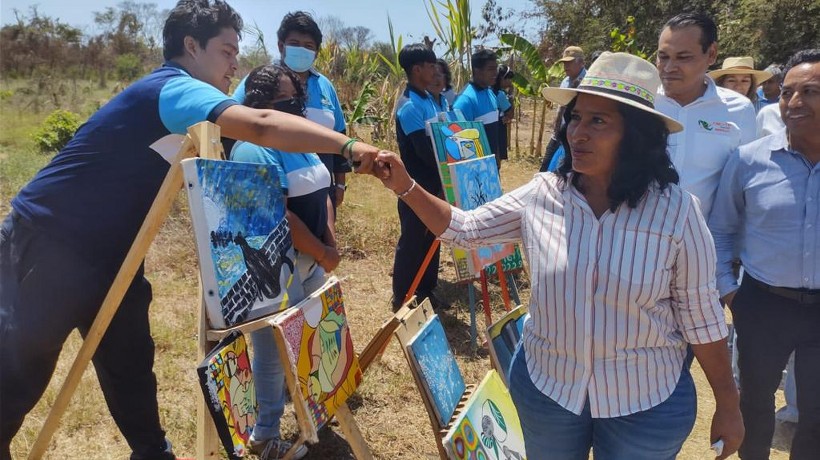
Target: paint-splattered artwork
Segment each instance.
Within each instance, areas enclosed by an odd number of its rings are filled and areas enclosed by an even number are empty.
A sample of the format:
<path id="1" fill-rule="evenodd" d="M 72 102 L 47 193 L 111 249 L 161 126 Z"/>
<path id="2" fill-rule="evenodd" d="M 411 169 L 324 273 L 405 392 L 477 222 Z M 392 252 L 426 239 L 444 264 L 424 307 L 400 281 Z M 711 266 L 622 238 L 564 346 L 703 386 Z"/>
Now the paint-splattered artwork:
<path id="1" fill-rule="evenodd" d="M 200 264 L 206 308 L 210 325 L 216 329 L 222 329 L 282 310 L 288 306 L 286 290 L 293 279 L 294 255 L 289 228 L 285 215 L 285 203 L 275 166 L 203 159 L 189 159 L 182 162 Z"/>
<path id="2" fill-rule="evenodd" d="M 450 173 L 452 180 L 456 206 L 465 210 L 472 210 L 502 195 L 499 175 L 493 155 L 449 164 Z M 515 250 L 514 244 L 509 243 L 505 244 L 498 244 L 477 248 L 468 252 L 467 256 L 468 270 L 472 273 L 476 273 L 485 267 L 514 254 Z"/>
<path id="3" fill-rule="evenodd" d="M 298 395 L 292 395 L 295 402 L 305 406 L 316 430 L 323 426 L 358 387 L 362 379 L 362 373 L 354 349 L 345 313 L 343 296 L 339 281 L 332 277 L 324 287 L 289 310 L 276 317 L 272 322 L 284 338 L 287 361 L 286 369 L 298 386 Z"/>
<path id="4" fill-rule="evenodd" d="M 430 123 L 430 132 L 432 139 L 446 200 L 452 205 L 457 205 L 449 164 L 457 162 L 492 155 L 483 123 L 474 121 L 449 121 Z M 458 280 L 472 279 L 476 277 L 478 272 L 471 260 L 477 259 L 469 251 L 461 248 L 453 248 L 452 252 Z M 523 261 L 516 246 L 515 252 L 501 260 L 505 271 L 519 270 L 523 268 Z M 491 275 L 496 269 L 491 268 Z"/>
<path id="5" fill-rule="evenodd" d="M 248 452 L 249 437 L 256 422 L 258 411 L 255 389 L 246 342 L 243 335 L 237 331 L 224 338 L 198 367 L 197 371 L 205 400 L 213 419 L 221 441 L 230 458 L 244 457 Z"/>
<path id="6" fill-rule="evenodd" d="M 433 402 L 433 407 L 441 427 L 445 427 L 449 422 L 459 401 L 465 390 L 465 384 L 460 370 L 447 340 L 445 333 L 438 315 L 433 315 L 415 336 L 409 340 L 407 347 L 412 361 L 417 370 L 429 400 Z"/>
<path id="7" fill-rule="evenodd" d="M 522 460 L 526 458 L 523 436 L 518 415 L 509 393 L 496 370 L 491 370 L 468 400 L 463 410 L 443 439 L 443 443 L 451 459 L 458 460 L 478 459 L 499 460 Z"/>

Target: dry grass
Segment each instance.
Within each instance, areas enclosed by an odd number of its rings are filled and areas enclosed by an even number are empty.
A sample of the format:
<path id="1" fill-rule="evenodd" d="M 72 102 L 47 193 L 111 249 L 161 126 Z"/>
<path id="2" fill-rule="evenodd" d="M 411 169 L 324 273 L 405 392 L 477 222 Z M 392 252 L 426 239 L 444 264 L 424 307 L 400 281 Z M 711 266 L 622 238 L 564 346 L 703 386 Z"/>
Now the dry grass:
<path id="1" fill-rule="evenodd" d="M 159 383 L 159 399 L 162 420 L 178 455 L 195 455 L 197 381 L 195 373 L 196 362 L 197 270 L 192 233 L 186 210 L 187 204 L 181 196 L 147 257 L 147 272 L 155 287 L 151 318 L 157 351 L 155 370 Z M 371 177 L 352 177 L 346 203 L 340 208 L 339 241 L 343 251 L 343 260 L 336 273 L 342 280 L 355 348 L 361 349 L 390 315 L 390 274 L 394 247 L 398 234 L 395 198 Z M 402 354 L 394 340 L 380 361 L 370 368 L 358 393 L 350 402 L 357 421 L 376 458 L 420 459 L 437 457 L 432 430 Z M 130 451 L 109 415 L 93 371 L 88 369 L 51 445 L 46 458 L 91 459 L 127 458 Z M 465 286 L 450 283 L 455 279 L 452 264 L 445 251 L 440 277 L 443 297 L 456 306 L 441 316 L 466 382 L 477 383 L 490 367 L 486 351 L 471 350 Z M 66 343 L 54 377 L 42 399 L 28 417 L 12 445 L 13 458 L 25 458 L 80 346 L 79 334 L 74 333 Z M 699 416 L 693 432 L 679 456 L 683 459 L 707 458 L 709 422 L 714 405 L 708 385 L 699 367 L 694 365 L 694 374 L 699 393 Z M 311 448 L 310 459 L 337 459 L 352 458 L 337 426 L 321 432 L 321 442 Z M 537 168 L 533 162 L 511 161 L 504 164 L 502 178 L 506 191 L 526 182 Z M 283 425 L 283 435 L 295 436 L 296 426 L 291 412 L 287 412 Z M 492 293 L 495 317 L 501 314 L 501 300 L 495 287 Z M 8 167 L 9 155 L 24 156 L 16 150 L 4 151 L 0 161 Z M 785 459 L 788 455 L 782 450 L 773 450 L 772 459 Z M 530 298 L 525 285 L 520 292 L 523 303 Z M 13 175 L 8 168 L 2 168 L 4 182 Z M 2 199 L 7 202 L 14 190 L 3 190 Z M 484 327 L 482 316 L 478 314 L 479 331 Z M 775 444 L 780 449 L 785 448 L 781 437 Z M 4 113 L 2 127 L 11 122 Z M 0 134 L 0 145 L 9 137 Z"/>

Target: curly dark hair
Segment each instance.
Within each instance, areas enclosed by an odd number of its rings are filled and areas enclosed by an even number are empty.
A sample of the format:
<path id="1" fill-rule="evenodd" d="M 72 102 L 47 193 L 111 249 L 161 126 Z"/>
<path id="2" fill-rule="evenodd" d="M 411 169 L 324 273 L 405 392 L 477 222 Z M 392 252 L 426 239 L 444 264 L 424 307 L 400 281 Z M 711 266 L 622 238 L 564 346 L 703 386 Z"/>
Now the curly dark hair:
<path id="1" fill-rule="evenodd" d="M 653 182 L 663 190 L 670 184 L 678 184 L 679 176 L 673 166 L 667 151 L 668 129 L 660 117 L 626 104 L 618 103 L 618 109 L 624 120 L 624 131 L 618 154 L 618 159 L 607 194 L 610 204 L 610 210 L 614 212 L 625 201 L 629 207 L 635 208 Z M 566 183 L 572 170 L 572 158 L 567 136 L 567 130 L 577 100 L 576 96 L 566 107 L 563 115 L 564 123 L 559 133 L 559 139 L 565 150 L 565 157 L 555 173 Z M 573 187 L 583 191 L 579 181 L 582 174 L 574 172 L 571 179 Z"/>
<path id="2" fill-rule="evenodd" d="M 260 109 L 273 109 L 272 103 L 277 96 L 282 76 L 288 77 L 291 81 L 296 89 L 296 99 L 302 100 L 303 106 L 306 100 L 306 93 L 304 88 L 298 77 L 293 71 L 282 65 L 278 64 L 268 64 L 253 69 L 249 74 L 245 84 L 245 98 L 243 104 L 249 107 Z"/>
<path id="3" fill-rule="evenodd" d="M 170 12 L 163 28 L 163 56 L 166 61 L 184 54 L 184 38 L 191 35 L 199 44 L 204 49 L 210 39 L 220 34 L 224 28 L 233 28 L 240 37 L 243 24 L 241 17 L 232 7 L 222 0 L 180 0 Z"/>

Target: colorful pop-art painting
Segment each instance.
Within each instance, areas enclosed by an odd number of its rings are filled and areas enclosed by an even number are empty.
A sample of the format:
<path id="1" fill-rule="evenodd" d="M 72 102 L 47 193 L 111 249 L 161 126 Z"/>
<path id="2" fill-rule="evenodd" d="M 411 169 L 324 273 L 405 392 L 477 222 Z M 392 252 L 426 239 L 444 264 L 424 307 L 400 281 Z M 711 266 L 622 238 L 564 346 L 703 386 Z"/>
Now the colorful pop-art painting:
<path id="1" fill-rule="evenodd" d="M 452 163 L 448 165 L 453 183 L 453 190 L 457 207 L 466 210 L 472 210 L 502 195 L 500 180 L 494 157 L 493 155 Z M 469 273 L 476 273 L 485 267 L 514 254 L 515 250 L 514 244 L 508 243 L 506 244 L 498 244 L 472 249 L 467 254 L 467 261 Z"/>
<path id="2" fill-rule="evenodd" d="M 445 427 L 449 422 L 466 388 L 462 375 L 450 347 L 438 315 L 433 315 L 415 336 L 409 340 L 407 347 L 412 361 L 417 370 L 425 392 L 431 402 L 441 427 Z"/>
<path id="3" fill-rule="evenodd" d="M 198 252 L 207 314 L 211 328 L 223 329 L 282 310 L 288 306 L 287 289 L 294 277 L 294 254 L 289 227 L 285 215 L 285 201 L 281 189 L 276 166 L 204 159 L 186 159 L 182 163 Z"/>
<path id="4" fill-rule="evenodd" d="M 525 445 L 518 415 L 507 388 L 496 371 L 491 369 L 468 400 L 463 410 L 443 439 L 443 443 L 451 459 L 458 460 L 478 459 L 499 460 L 526 460 Z"/>
<path id="5" fill-rule="evenodd" d="M 449 164 L 461 161 L 492 155 L 483 123 L 474 121 L 447 121 L 430 123 L 429 127 L 441 179 L 446 200 L 452 205 L 457 205 Z M 472 279 L 476 277 L 478 272 L 471 261 L 475 259 L 468 250 L 453 247 L 452 252 L 458 280 Z M 503 271 L 519 270 L 523 268 L 523 261 L 516 245 L 515 252 L 502 260 Z M 494 267 L 489 266 L 490 274 L 494 274 Z"/>
<path id="6" fill-rule="evenodd" d="M 248 452 L 249 439 L 257 418 L 258 410 L 254 383 L 246 341 L 241 333 L 233 332 L 220 342 L 198 367 L 197 371 L 205 400 L 213 419 L 221 441 L 230 458 L 244 457 Z"/>
<path id="7" fill-rule="evenodd" d="M 362 379 L 362 373 L 353 345 L 345 313 L 343 296 L 339 280 L 332 277 L 321 289 L 274 319 L 273 324 L 284 337 L 287 366 L 286 372 L 291 372 L 299 391 L 299 395 L 292 395 L 293 399 L 305 405 L 316 430 L 323 426 L 358 387 Z"/>

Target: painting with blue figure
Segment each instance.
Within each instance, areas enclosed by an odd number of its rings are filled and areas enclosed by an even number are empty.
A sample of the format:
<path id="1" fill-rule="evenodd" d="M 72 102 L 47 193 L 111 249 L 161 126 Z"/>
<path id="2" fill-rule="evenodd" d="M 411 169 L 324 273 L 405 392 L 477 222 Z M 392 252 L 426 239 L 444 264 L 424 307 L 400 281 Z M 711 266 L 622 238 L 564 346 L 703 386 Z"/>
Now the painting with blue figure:
<path id="1" fill-rule="evenodd" d="M 279 311 L 289 306 L 287 290 L 294 280 L 294 252 L 289 228 L 285 215 L 285 199 L 279 181 L 281 173 L 278 166 L 203 159 L 196 158 L 182 161 L 200 264 L 206 309 L 211 327 L 221 329 L 229 327 Z"/>
<path id="2" fill-rule="evenodd" d="M 456 206 L 465 210 L 471 210 L 502 196 L 502 192 L 498 170 L 494 155 L 490 155 L 469 160 L 452 163 L 448 165 L 452 180 Z M 476 248 L 468 253 L 468 266 L 472 273 L 476 273 L 485 267 L 514 254 L 516 245 L 509 243 L 502 243 Z"/>
<path id="3" fill-rule="evenodd" d="M 429 319 L 415 336 L 408 341 L 407 347 L 411 358 L 423 383 L 424 390 L 432 402 L 435 413 L 441 427 L 447 426 L 466 388 L 462 375 L 450 347 L 438 315 L 433 315 Z"/>

